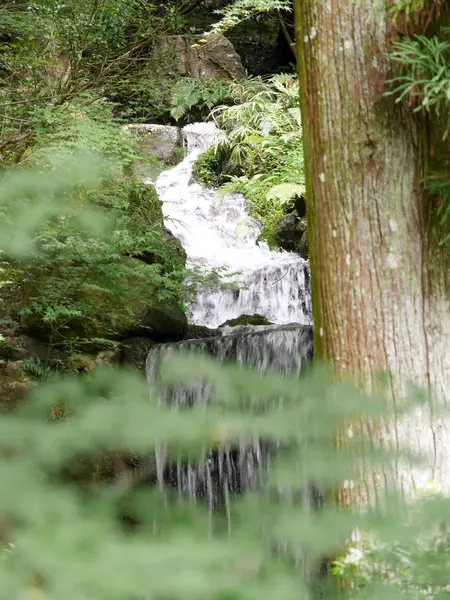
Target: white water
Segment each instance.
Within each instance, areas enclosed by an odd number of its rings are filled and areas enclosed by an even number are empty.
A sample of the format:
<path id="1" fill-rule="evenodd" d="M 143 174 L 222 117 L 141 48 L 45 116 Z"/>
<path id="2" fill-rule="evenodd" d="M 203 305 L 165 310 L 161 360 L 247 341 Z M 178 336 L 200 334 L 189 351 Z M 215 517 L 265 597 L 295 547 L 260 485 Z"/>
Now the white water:
<path id="1" fill-rule="evenodd" d="M 260 314 L 276 324 L 287 324 L 292 323 L 311 324 L 308 263 L 297 254 L 271 251 L 265 243 L 257 242 L 262 225 L 249 216 L 246 200 L 241 194 L 232 194 L 222 197 L 216 192 L 206 189 L 192 181 L 192 168 L 195 161 L 212 144 L 214 137 L 214 124 L 205 123 L 188 125 L 183 131 L 187 156 L 180 164 L 160 175 L 156 182 L 156 188 L 162 203 L 166 227 L 180 240 L 187 254 L 187 264 L 191 267 L 199 267 L 206 270 L 225 268 L 244 289 L 234 290 L 221 290 L 215 293 L 208 290 L 201 291 L 191 309 L 194 323 L 211 327 L 216 327 L 228 320 L 247 314 Z"/>
<path id="2" fill-rule="evenodd" d="M 297 254 L 271 251 L 265 243 L 257 243 L 262 225 L 250 217 L 245 198 L 239 193 L 221 197 L 215 191 L 205 189 L 192 181 L 192 168 L 195 161 L 214 141 L 214 126 L 210 124 L 194 124 L 183 129 L 187 156 L 179 165 L 161 174 L 155 184 L 162 203 L 166 226 L 181 242 L 186 252 L 188 266 L 209 270 L 225 268 L 234 275 L 234 281 L 244 285 L 246 289 L 218 291 L 201 290 L 191 308 L 194 322 L 211 327 L 216 327 L 228 320 L 246 314 L 261 314 L 276 325 L 270 326 L 223 327 L 214 337 L 158 345 L 150 350 L 145 364 L 148 382 L 158 381 L 160 364 L 171 354 L 196 351 L 213 357 L 219 362 L 233 362 L 251 367 L 261 373 L 273 371 L 288 376 L 299 376 L 312 359 L 312 337 L 308 263 Z M 225 505 L 229 514 L 229 495 L 259 488 L 262 484 L 268 460 L 276 445 L 256 439 L 251 443 L 221 447 L 214 451 L 206 450 L 202 460 L 172 463 L 166 460 L 164 447 L 157 447 L 157 478 L 161 486 L 175 487 L 181 495 L 205 499 L 211 510 Z M 193 381 L 174 387 L 166 387 L 164 400 L 170 405 L 182 407 L 209 403 L 211 395 L 211 384 Z"/>

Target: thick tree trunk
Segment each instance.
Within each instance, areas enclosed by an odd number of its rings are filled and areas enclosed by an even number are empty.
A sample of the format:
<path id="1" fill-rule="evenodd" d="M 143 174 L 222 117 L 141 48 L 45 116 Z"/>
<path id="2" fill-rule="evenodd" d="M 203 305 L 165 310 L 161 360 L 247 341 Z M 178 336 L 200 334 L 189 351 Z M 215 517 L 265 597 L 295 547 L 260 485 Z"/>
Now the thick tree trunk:
<path id="1" fill-rule="evenodd" d="M 308 211 L 316 351 L 318 356 L 330 360 L 340 373 L 362 373 L 366 384 L 374 387 L 376 373 L 388 371 L 392 397 L 401 398 L 408 381 L 427 387 L 433 399 L 450 401 L 450 289 L 449 262 L 445 250 L 438 248 L 430 203 L 422 188 L 427 145 L 425 132 L 416 117 L 383 97 L 389 75 L 388 48 L 395 31 L 386 17 L 383 0 L 295 0 L 299 67 L 307 176 Z M 450 463 L 444 439 L 450 451 L 450 442 L 442 421 L 425 424 L 423 417 L 408 426 L 408 437 L 415 437 L 416 445 L 430 450 L 430 469 L 421 475 L 450 483 Z"/>

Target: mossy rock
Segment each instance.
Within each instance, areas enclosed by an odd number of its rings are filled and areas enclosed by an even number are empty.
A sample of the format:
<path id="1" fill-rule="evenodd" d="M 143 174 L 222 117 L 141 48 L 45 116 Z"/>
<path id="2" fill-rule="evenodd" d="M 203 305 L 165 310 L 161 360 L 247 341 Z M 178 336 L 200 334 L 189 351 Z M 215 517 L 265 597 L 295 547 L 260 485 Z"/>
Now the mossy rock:
<path id="1" fill-rule="evenodd" d="M 43 342 L 20 333 L 19 331 L 10 333 L 2 331 L 3 339 L 0 340 L 0 361 L 19 361 L 32 358 L 37 358 L 43 361 L 56 358 L 54 350 Z"/>
<path id="2" fill-rule="evenodd" d="M 263 316 L 258 314 L 252 315 L 242 315 L 237 318 L 229 320 L 220 325 L 221 328 L 227 326 L 231 327 L 240 326 L 264 326 L 273 325 L 273 323 L 269 321 Z"/>
<path id="3" fill-rule="evenodd" d="M 41 314 L 32 314 L 22 318 L 22 332 L 44 342 L 63 346 L 84 345 L 86 350 L 92 351 L 98 348 L 104 349 L 104 340 L 120 340 L 133 336 L 153 337 L 159 341 L 177 341 L 183 339 L 187 328 L 187 318 L 183 310 L 175 300 L 168 300 L 164 302 L 153 302 L 146 296 L 145 288 L 140 288 L 143 278 L 152 276 L 152 267 L 135 258 L 123 257 L 122 262 L 127 268 L 121 282 L 129 292 L 129 296 L 118 299 L 111 296 L 109 292 L 95 287 L 96 280 L 88 283 L 95 284 L 78 290 L 76 302 L 89 308 L 86 316 L 58 320 L 50 324 L 43 319 Z M 92 341 L 90 345 L 86 346 L 86 341 Z"/>
<path id="4" fill-rule="evenodd" d="M 99 367 L 117 364 L 119 363 L 120 352 L 117 348 L 116 350 L 106 350 L 93 354 L 74 354 L 68 357 L 66 361 L 66 365 L 69 369 L 79 371 L 79 372 L 90 373 Z"/>
<path id="5" fill-rule="evenodd" d="M 11 362 L 0 363 L 0 413 L 14 411 L 18 409 L 27 399 L 28 395 L 32 389 L 38 385 L 38 381 L 27 373 L 22 367 L 23 361 L 13 361 Z"/>
<path id="6" fill-rule="evenodd" d="M 184 154 L 183 149 L 183 143 L 181 130 L 177 127 L 169 125 L 151 124 L 133 124 L 125 126 L 125 130 L 130 132 L 134 135 L 141 153 L 144 156 L 149 156 L 161 161 L 163 161 L 169 165 L 174 165 L 178 163 L 182 160 Z"/>
<path id="7" fill-rule="evenodd" d="M 308 245 L 306 224 L 304 220 L 292 213 L 283 216 L 274 228 L 274 238 L 278 247 L 287 251 L 296 252 L 306 259 L 308 256 Z"/>
<path id="8" fill-rule="evenodd" d="M 188 327 L 188 323 L 186 315 L 180 306 L 173 302 L 167 302 L 158 304 L 146 309 L 145 314 L 143 315 L 146 325 L 149 337 L 158 341 L 178 341 L 184 339 Z"/>
<path id="9" fill-rule="evenodd" d="M 152 348 L 156 345 L 156 341 L 143 337 L 131 337 L 122 341 L 121 356 L 120 361 L 123 366 L 137 371 L 143 373 L 145 372 L 145 366 L 147 357 L 150 350 Z"/>
<path id="10" fill-rule="evenodd" d="M 237 176 L 242 175 L 242 170 L 231 163 L 226 156 L 219 158 L 213 148 L 211 148 L 200 155 L 194 164 L 193 169 L 193 180 L 206 188 L 219 188 L 230 180 L 230 176 Z"/>
<path id="11" fill-rule="evenodd" d="M 185 336 L 186 340 L 207 338 L 216 336 L 222 333 L 217 329 L 211 329 L 205 326 L 190 324 L 188 327 Z"/>

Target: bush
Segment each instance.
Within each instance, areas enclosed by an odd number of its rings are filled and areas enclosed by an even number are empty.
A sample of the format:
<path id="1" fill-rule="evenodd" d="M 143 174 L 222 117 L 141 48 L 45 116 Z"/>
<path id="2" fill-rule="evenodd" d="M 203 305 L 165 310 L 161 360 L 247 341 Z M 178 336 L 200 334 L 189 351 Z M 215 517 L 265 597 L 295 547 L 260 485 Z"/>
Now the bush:
<path id="1" fill-rule="evenodd" d="M 199 158 L 193 170 L 196 180 L 210 187 L 221 187 L 223 193 L 239 192 L 245 195 L 250 204 L 252 215 L 261 220 L 264 226 L 262 237 L 275 246 L 274 231 L 275 225 L 283 215 L 287 206 L 294 197 L 304 192 L 303 144 L 301 131 L 297 81 L 292 75 L 277 75 L 267 80 L 256 78 L 232 84 L 231 93 L 234 104 L 230 106 L 218 106 L 212 113 L 219 131 L 216 142 L 210 150 Z"/>
<path id="2" fill-rule="evenodd" d="M 199 78 L 193 77 L 184 77 L 176 82 L 172 89 L 170 102 L 171 106 L 171 115 L 177 122 L 182 118 L 184 122 L 201 121 L 208 119 L 212 109 L 217 106 L 231 101 L 231 82 L 224 80 L 217 80 L 205 81 Z"/>
<path id="3" fill-rule="evenodd" d="M 27 152 L 27 172 L 33 178 L 32 169 L 62 177 L 71 161 L 76 160 L 77 152 L 100 154 L 103 158 L 100 175 L 95 187 L 83 182 L 70 187 L 57 197 L 51 211 L 43 199 L 41 221 L 33 226 L 31 234 L 34 254 L 25 258 L 4 255 L 4 278 L 9 282 L 3 291 L 16 299 L 16 309 L 8 302 L 8 312 L 20 319 L 23 327 L 57 343 L 72 343 L 92 338 L 107 338 L 125 334 L 134 323 L 138 324 L 147 307 L 169 302 L 182 305 L 186 297 L 184 255 L 164 230 L 160 203 L 154 189 L 128 174 L 138 154 L 133 139 L 124 133 L 112 119 L 110 106 L 101 100 L 87 104 L 78 104 L 49 112 L 45 129 L 37 137 L 36 145 Z M 17 190 L 14 204 L 3 205 L 5 221 L 13 222 L 17 213 L 36 210 L 35 189 Z M 10 173 L 6 179 L 14 189 L 21 174 Z"/>
<path id="4" fill-rule="evenodd" d="M 229 181 L 229 176 L 224 171 L 224 167 L 216 154 L 214 148 L 210 148 L 210 149 L 200 155 L 200 156 L 194 164 L 193 171 L 193 176 L 195 181 L 207 188 L 217 188 Z"/>

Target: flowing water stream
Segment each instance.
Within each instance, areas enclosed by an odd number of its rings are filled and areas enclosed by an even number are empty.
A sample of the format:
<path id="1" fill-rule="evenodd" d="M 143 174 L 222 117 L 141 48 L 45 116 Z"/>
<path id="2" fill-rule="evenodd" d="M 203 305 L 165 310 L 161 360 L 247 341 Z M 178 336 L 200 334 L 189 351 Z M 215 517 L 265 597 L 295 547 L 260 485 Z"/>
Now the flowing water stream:
<path id="1" fill-rule="evenodd" d="M 263 226 L 250 216 L 245 198 L 240 194 L 230 194 L 224 197 L 192 181 L 192 166 L 201 153 L 208 149 L 213 140 L 214 127 L 211 123 L 188 125 L 183 131 L 187 156 L 179 165 L 161 174 L 156 182 L 156 188 L 163 205 L 166 226 L 181 242 L 187 254 L 188 266 L 208 269 L 227 269 L 229 273 L 240 272 L 233 279 L 243 287 L 238 290 L 221 290 L 215 293 L 205 290 L 201 291 L 192 307 L 193 322 L 210 327 L 216 327 L 228 320 L 247 314 L 261 314 L 273 323 L 280 324 L 298 323 L 311 324 L 311 306 L 309 290 L 309 274 L 307 261 L 295 253 L 271 251 L 265 242 L 257 242 Z"/>
<path id="2" fill-rule="evenodd" d="M 206 269 L 227 269 L 240 288 L 232 290 L 224 289 L 215 292 L 205 289 L 200 291 L 191 309 L 193 323 L 215 328 L 232 318 L 259 313 L 275 324 L 270 326 L 223 327 L 212 337 L 155 346 L 148 355 L 146 369 L 149 381 L 156 380 L 161 359 L 173 352 L 181 353 L 196 350 L 213 357 L 218 361 L 250 366 L 262 374 L 269 371 L 297 376 L 312 359 L 312 337 L 308 263 L 297 254 L 270 250 L 266 244 L 258 241 L 263 226 L 250 216 L 246 200 L 241 194 L 231 194 L 223 197 L 213 190 L 207 190 L 192 180 L 192 168 L 201 153 L 210 148 L 214 135 L 214 126 L 210 124 L 193 124 L 183 129 L 186 156 L 180 164 L 162 173 L 154 183 L 162 202 L 166 227 L 180 240 L 186 252 L 188 266 Z M 262 482 L 263 472 L 274 446 L 257 440 L 244 447 L 224 447 L 212 452 L 207 450 L 201 461 L 166 464 L 162 447 L 158 452 L 158 476 L 160 484 L 176 488 L 180 494 L 205 500 L 211 509 L 228 505 L 229 495 L 258 487 Z M 167 402 L 180 407 L 209 402 L 210 385 L 192 383 L 168 391 Z"/>

